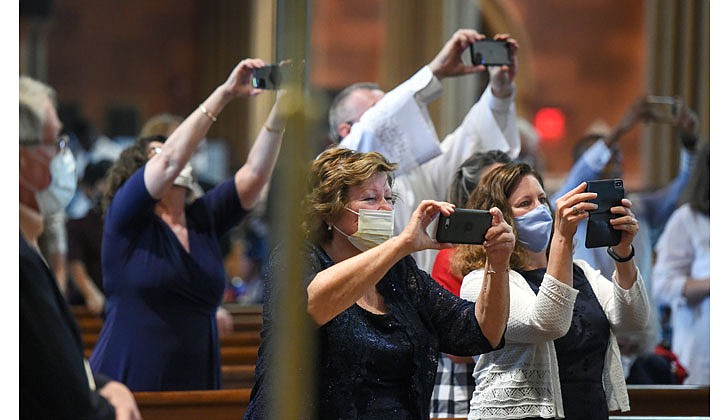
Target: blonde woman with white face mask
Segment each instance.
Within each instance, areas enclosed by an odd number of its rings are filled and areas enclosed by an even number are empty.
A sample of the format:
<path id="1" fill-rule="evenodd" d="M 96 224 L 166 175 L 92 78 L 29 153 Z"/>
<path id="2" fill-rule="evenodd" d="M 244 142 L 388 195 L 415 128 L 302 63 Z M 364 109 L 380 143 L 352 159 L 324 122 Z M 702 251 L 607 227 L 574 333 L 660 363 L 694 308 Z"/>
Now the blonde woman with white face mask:
<path id="1" fill-rule="evenodd" d="M 504 348 L 479 356 L 474 371 L 476 386 L 470 405 L 469 419 L 517 419 L 556 418 L 606 420 L 612 410 L 629 411 L 629 404 L 615 332 L 640 331 L 648 327 L 649 303 L 642 279 L 634 262 L 632 242 L 639 228 L 628 199 L 623 199 L 621 205 L 609 209 L 616 217 L 609 222 L 621 233 L 621 241 L 610 250 L 617 268 L 611 282 L 583 260 L 573 260 L 573 239 L 578 223 L 588 217 L 588 211 L 595 210 L 598 205 L 590 203 L 598 194 L 586 192 L 586 182 L 558 198 L 552 217 L 540 175 L 525 163 L 509 163 L 493 170 L 483 177 L 468 201 L 467 208 L 490 208 L 496 205 L 503 210 L 504 220 L 513 224 L 518 241 L 510 258 L 510 312 Z M 460 246 L 455 251 L 452 262 L 454 271 L 464 275 L 460 296 L 469 300 L 479 299 L 484 274 L 478 263 L 485 257 L 478 247 Z"/>
<path id="2" fill-rule="evenodd" d="M 493 222 L 483 239 L 483 247 L 490 257 L 487 266 L 489 280 L 483 286 L 479 299 L 473 304 L 450 294 L 417 266 L 410 254 L 422 249 L 442 249 L 453 245 L 439 243 L 428 236 L 426 229 L 439 214 L 450 215 L 454 208 L 453 204 L 428 200 L 422 202 L 413 214 L 407 227 L 400 235 L 392 237 L 392 174 L 396 167 L 377 152 L 363 153 L 340 148 L 332 148 L 322 153 L 312 164 L 307 197 L 303 204 L 306 214 L 304 226 L 308 241 L 304 250 L 305 268 L 301 295 L 307 297 L 307 312 L 317 329 L 318 356 L 315 418 L 378 418 L 429 419 L 429 407 L 439 351 L 460 355 L 476 355 L 501 347 L 508 310 L 507 264 L 516 239 L 498 209 L 491 210 Z M 271 309 L 279 282 L 267 280 L 262 338 L 257 367 L 257 378 L 246 414 L 247 419 L 261 418 L 272 403 L 268 371 Z M 278 264 L 274 254 L 272 265 Z"/>

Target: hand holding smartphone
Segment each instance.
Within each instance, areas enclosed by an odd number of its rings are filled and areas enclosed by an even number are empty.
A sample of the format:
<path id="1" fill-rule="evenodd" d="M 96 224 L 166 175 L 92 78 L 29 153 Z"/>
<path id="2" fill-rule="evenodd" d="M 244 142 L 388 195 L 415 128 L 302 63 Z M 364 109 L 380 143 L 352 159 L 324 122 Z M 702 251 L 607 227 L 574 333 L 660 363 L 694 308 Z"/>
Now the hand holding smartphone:
<path id="1" fill-rule="evenodd" d="M 465 244 L 482 244 L 485 240 L 485 234 L 492 223 L 492 216 L 489 211 L 473 209 L 455 208 L 454 213 L 449 216 L 440 215 L 437 228 L 436 236 L 436 240 L 442 243 Z"/>
<path id="2" fill-rule="evenodd" d="M 280 64 L 267 64 L 263 67 L 254 69 L 252 77 L 251 84 L 254 88 L 269 90 L 276 90 L 281 89 L 284 84 L 299 81 L 302 73 L 302 65 L 288 61 Z"/>
<path id="3" fill-rule="evenodd" d="M 511 65 L 510 51 L 506 40 L 485 39 L 484 40 L 478 41 L 470 45 L 470 49 L 471 61 L 473 65 Z"/>
<path id="4" fill-rule="evenodd" d="M 278 89 L 282 83 L 282 73 L 279 65 L 275 64 L 268 64 L 261 68 L 257 68 L 253 70 L 253 75 L 251 84 L 254 88 L 270 90 L 274 90 Z"/>
<path id="5" fill-rule="evenodd" d="M 585 244 L 585 248 L 593 248 L 611 246 L 617 245 L 621 239 L 621 232 L 613 228 L 609 221 L 620 216 L 610 212 L 611 207 L 620 206 L 624 195 L 623 181 L 620 179 L 610 179 L 606 180 L 601 180 L 587 181 L 587 192 L 593 192 L 597 193 L 596 199 L 588 201 L 598 205 L 598 208 L 589 212 L 589 217 L 587 221 L 587 228 Z"/>
<path id="6" fill-rule="evenodd" d="M 676 119 L 680 112 L 682 106 L 682 102 L 679 98 L 671 96 L 665 96 L 647 95 L 646 100 L 650 107 L 650 114 L 656 123 L 672 123 Z"/>

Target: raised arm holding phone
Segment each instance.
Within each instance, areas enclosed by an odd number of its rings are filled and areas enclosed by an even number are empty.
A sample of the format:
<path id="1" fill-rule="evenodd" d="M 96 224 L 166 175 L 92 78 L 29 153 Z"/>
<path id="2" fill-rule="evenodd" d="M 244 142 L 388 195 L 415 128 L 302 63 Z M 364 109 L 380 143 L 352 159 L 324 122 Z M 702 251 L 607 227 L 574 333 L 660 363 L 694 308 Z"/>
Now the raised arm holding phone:
<path id="1" fill-rule="evenodd" d="M 376 151 L 381 153 L 390 161 L 399 163 L 394 191 L 400 197 L 395 206 L 395 233 L 401 232 L 409 221 L 409 217 L 423 199 L 446 200 L 450 180 L 462 162 L 478 151 L 501 150 L 514 158 L 520 153 L 520 138 L 516 127 L 515 96 L 515 78 L 518 71 L 518 42 L 507 34 L 496 34 L 491 38 L 506 43 L 511 64 L 490 66 L 469 64 L 461 58 L 474 43 L 486 39 L 485 35 L 471 29 L 460 29 L 451 36 L 432 60 L 409 79 L 385 94 L 376 84 L 355 84 L 343 90 L 334 100 L 329 111 L 330 136 L 342 147 L 364 152 Z M 485 72 L 489 72 L 490 82 L 458 127 L 441 141 L 427 111 L 427 105 L 442 93 L 441 79 Z M 426 271 L 431 271 L 436 254 L 435 250 L 423 250 L 414 255 L 419 266 Z M 429 232 L 434 236 L 434 225 Z"/>

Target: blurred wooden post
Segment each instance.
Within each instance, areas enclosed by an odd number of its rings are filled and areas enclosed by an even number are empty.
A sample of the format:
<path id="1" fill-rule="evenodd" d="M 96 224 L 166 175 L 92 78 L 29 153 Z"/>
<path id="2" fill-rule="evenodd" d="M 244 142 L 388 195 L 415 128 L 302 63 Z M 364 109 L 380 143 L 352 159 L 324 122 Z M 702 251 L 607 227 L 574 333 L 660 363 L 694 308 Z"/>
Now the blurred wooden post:
<path id="1" fill-rule="evenodd" d="M 658 95 L 679 95 L 691 109 L 697 113 L 700 126 L 700 136 L 703 141 L 709 140 L 710 107 L 709 98 L 709 0 L 672 0 L 668 1 L 648 0 L 646 10 L 648 46 L 646 85 L 647 93 Z M 654 188 L 664 186 L 675 177 L 679 166 L 679 155 L 681 147 L 674 130 L 666 124 L 649 124 L 643 132 L 642 149 L 643 177 L 647 183 L 646 187 Z"/>
<path id="2" fill-rule="evenodd" d="M 278 296 L 272 296 L 274 321 L 272 332 L 273 336 L 274 356 L 268 367 L 273 393 L 270 397 L 272 411 L 268 418 L 283 419 L 304 419 L 312 417 L 310 400 L 314 398 L 315 390 L 312 379 L 313 331 L 310 319 L 306 313 L 305 291 L 302 287 L 303 264 L 299 250 L 303 239 L 301 230 L 302 210 L 301 204 L 305 188 L 304 182 L 311 153 L 310 148 L 315 118 L 320 118 L 310 98 L 308 82 L 308 74 L 310 5 L 308 1 L 292 0 L 278 0 L 276 4 L 276 63 L 287 58 L 296 61 L 306 59 L 304 80 L 302 84 L 285 86 L 293 96 L 295 105 L 291 109 L 282 148 L 273 182 L 269 201 L 273 244 L 280 247 L 284 270 L 274 266 L 273 280 L 284 284 Z"/>

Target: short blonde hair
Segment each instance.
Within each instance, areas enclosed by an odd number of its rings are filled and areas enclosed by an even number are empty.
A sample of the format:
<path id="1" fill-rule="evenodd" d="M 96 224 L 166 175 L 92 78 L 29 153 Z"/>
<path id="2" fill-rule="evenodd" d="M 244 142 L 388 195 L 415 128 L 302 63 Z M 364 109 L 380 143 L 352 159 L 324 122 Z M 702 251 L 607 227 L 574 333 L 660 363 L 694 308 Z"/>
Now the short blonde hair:
<path id="1" fill-rule="evenodd" d="M 48 101 L 55 106 L 57 96 L 55 90 L 46 84 L 30 77 L 24 75 L 19 77 L 19 101 L 32 109 L 40 119 L 41 125 L 45 124 L 45 114 Z"/>
<path id="2" fill-rule="evenodd" d="M 393 173 L 397 165 L 389 162 L 380 153 L 374 152 L 363 153 L 343 148 L 335 147 L 324 151 L 312 162 L 308 182 L 308 193 L 304 200 L 304 231 L 309 240 L 319 245 L 330 241 L 332 237 L 332 231 L 328 229 L 329 225 L 340 216 L 348 202 L 348 192 L 350 188 L 361 185 L 377 173 L 386 173 L 389 186 L 393 186 Z"/>
<path id="3" fill-rule="evenodd" d="M 169 113 L 161 113 L 163 114 L 158 114 L 152 117 L 145 122 L 139 134 L 139 137 L 148 137 L 160 135 L 160 136 L 169 137 L 174 130 L 183 122 L 183 118 Z"/>

